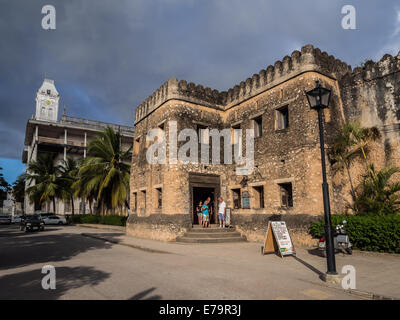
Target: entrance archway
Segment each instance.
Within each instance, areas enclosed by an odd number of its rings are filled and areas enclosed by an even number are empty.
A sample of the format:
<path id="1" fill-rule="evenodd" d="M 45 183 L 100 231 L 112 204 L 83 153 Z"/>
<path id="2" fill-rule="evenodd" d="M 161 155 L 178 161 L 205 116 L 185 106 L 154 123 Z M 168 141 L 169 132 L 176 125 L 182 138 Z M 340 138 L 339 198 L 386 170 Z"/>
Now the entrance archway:
<path id="1" fill-rule="evenodd" d="M 189 176 L 190 195 L 191 197 L 190 201 L 192 220 L 192 224 L 194 225 L 198 224 L 198 220 L 197 216 L 196 209 L 200 201 L 205 201 L 209 196 L 211 199 L 211 208 L 212 214 L 210 217 L 210 223 L 217 223 L 217 198 L 220 193 L 220 177 L 216 175 L 211 175 L 197 174 L 191 173 Z"/>
<path id="2" fill-rule="evenodd" d="M 194 224 L 198 224 L 197 214 L 196 209 L 200 201 L 205 202 L 208 197 L 212 198 L 211 199 L 210 208 L 212 208 L 212 213 L 216 212 L 215 211 L 214 207 L 215 203 L 215 188 L 209 187 L 193 187 L 193 203 L 192 205 L 194 209 L 193 215 L 193 219 L 192 223 Z M 214 214 L 211 218 L 212 219 L 214 218 Z M 212 222 L 213 224 L 213 220 L 209 220 Z"/>

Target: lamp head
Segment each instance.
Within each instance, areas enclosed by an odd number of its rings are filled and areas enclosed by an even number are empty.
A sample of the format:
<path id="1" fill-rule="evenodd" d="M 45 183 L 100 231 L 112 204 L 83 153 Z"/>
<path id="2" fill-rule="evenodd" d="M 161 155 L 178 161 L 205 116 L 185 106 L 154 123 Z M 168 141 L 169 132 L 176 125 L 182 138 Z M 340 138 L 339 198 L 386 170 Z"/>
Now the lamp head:
<path id="1" fill-rule="evenodd" d="M 306 92 L 307 99 L 311 109 L 320 109 L 328 108 L 330 100 L 331 92 L 331 90 L 321 87 L 321 86 L 318 80 L 316 82 L 316 87 L 310 91 Z"/>

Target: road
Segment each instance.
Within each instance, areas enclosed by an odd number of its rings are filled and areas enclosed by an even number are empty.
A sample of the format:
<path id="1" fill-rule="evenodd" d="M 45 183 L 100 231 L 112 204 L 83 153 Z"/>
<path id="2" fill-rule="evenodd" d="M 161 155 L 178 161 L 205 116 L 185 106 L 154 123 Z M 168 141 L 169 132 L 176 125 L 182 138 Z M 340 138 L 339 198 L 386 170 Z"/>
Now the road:
<path id="1" fill-rule="evenodd" d="M 19 231 L 17 226 L 2 226 L 0 228 L 0 299 L 218 299 L 347 299 L 361 299 L 340 290 L 324 286 L 318 278 L 319 271 L 301 259 L 288 258 L 282 259 L 274 255 L 262 256 L 257 251 L 258 245 L 246 243 L 197 245 L 187 244 L 162 244 L 171 249 L 169 253 L 149 252 L 81 235 L 85 232 L 99 233 L 99 230 L 72 226 L 61 226 L 47 227 L 45 231 L 26 233 Z M 56 290 L 44 290 L 41 285 L 43 265 L 52 264 L 56 269 Z M 119 236 L 118 232 L 107 231 L 108 236 Z"/>

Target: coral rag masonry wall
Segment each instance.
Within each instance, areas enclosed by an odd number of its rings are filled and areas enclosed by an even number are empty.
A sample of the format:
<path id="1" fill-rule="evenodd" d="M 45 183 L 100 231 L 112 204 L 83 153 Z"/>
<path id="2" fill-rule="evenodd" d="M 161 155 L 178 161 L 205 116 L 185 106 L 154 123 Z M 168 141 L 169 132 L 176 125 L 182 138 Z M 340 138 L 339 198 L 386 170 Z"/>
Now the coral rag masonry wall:
<path id="1" fill-rule="evenodd" d="M 310 45 L 306 45 L 300 50 L 293 53 L 230 89 L 223 92 L 171 78 L 135 109 L 135 132 L 131 174 L 131 214 L 127 222 L 127 234 L 148 238 L 172 241 L 196 223 L 195 206 L 201 197 L 210 197 L 213 211 L 210 222 L 216 222 L 217 198 L 220 194 L 232 212 L 232 224 L 251 241 L 261 241 L 264 237 L 269 220 L 285 220 L 297 244 L 312 241 L 304 236 L 310 222 L 322 217 L 323 212 L 321 163 L 319 143 L 317 113 L 309 108 L 305 92 L 314 88 L 316 79 L 332 91 L 330 107 L 324 110 L 326 144 L 328 148 L 339 129 L 347 120 L 359 119 L 364 126 L 378 126 L 384 133 L 382 141 L 377 142 L 370 153 L 381 164 L 399 164 L 398 150 L 400 121 L 399 103 L 399 57 L 386 56 L 378 63 L 369 62 L 362 68 L 357 68 L 353 71 L 349 65 Z M 146 135 L 149 130 L 156 128 L 163 129 L 168 142 L 171 121 L 176 121 L 178 133 L 183 129 L 231 129 L 254 130 L 254 171 L 245 177 L 236 174 L 237 164 L 221 164 L 183 163 L 171 164 L 169 160 L 170 150 L 166 149 L 167 159 L 165 164 L 149 165 L 146 159 L 147 148 Z M 345 175 L 338 173 L 334 174 L 328 166 L 328 182 L 330 186 L 332 213 L 347 211 L 349 185 Z M 221 163 L 223 163 L 224 142 L 221 138 Z M 178 143 L 178 149 L 187 142 L 182 141 Z M 207 142 L 211 151 L 213 140 Z M 243 143 L 243 156 L 247 147 Z"/>

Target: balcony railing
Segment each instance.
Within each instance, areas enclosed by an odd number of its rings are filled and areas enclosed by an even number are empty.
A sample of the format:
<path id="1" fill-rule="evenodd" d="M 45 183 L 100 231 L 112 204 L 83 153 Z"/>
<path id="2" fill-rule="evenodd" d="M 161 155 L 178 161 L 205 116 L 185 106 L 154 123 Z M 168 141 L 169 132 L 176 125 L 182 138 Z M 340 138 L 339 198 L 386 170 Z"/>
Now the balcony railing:
<path id="1" fill-rule="evenodd" d="M 47 143 L 63 145 L 65 144 L 63 139 L 52 138 L 39 136 L 38 139 L 39 143 Z M 67 145 L 72 146 L 84 147 L 84 142 L 77 141 L 71 140 L 67 140 Z"/>
<path id="2" fill-rule="evenodd" d="M 82 126 L 87 128 L 91 128 L 100 130 L 107 127 L 108 126 L 112 128 L 116 131 L 120 130 L 122 134 L 124 132 L 133 135 L 134 131 L 134 128 L 129 126 L 112 124 L 113 123 L 108 123 L 80 118 L 73 117 L 64 115 L 61 119 L 61 123 L 74 124 Z"/>

